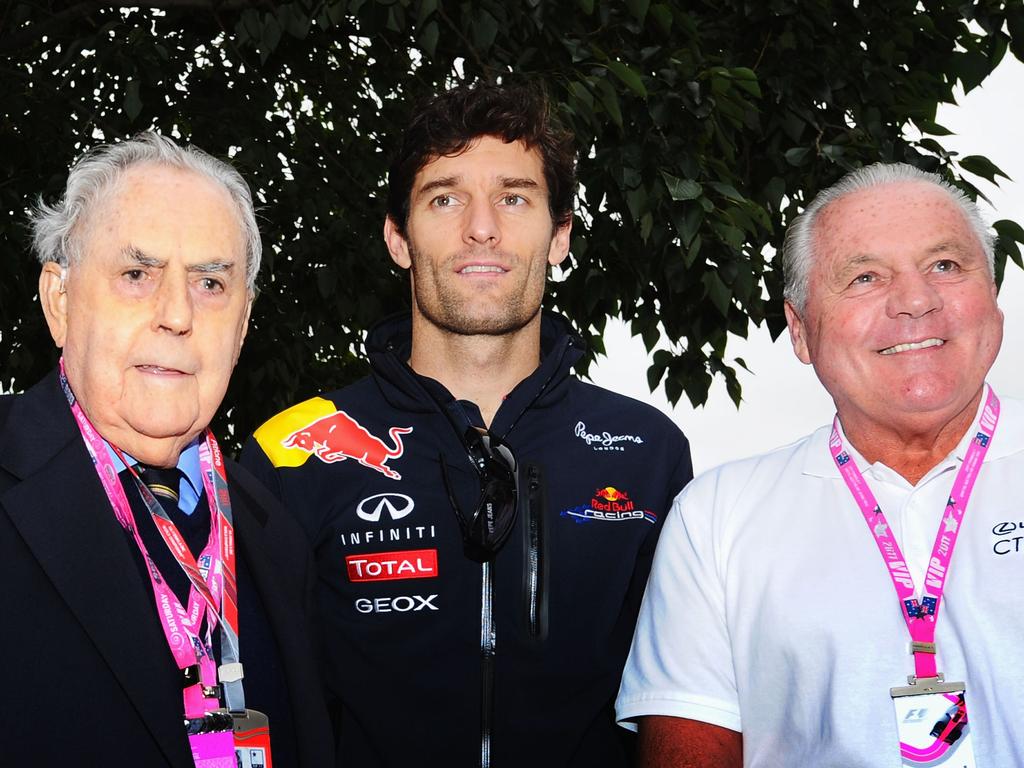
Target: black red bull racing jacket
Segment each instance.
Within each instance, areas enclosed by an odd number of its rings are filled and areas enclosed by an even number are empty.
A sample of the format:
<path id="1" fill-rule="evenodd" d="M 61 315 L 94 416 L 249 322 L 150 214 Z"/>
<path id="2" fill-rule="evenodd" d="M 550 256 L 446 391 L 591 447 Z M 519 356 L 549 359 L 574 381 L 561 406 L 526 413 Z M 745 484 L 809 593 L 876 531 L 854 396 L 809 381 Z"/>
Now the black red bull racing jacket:
<path id="1" fill-rule="evenodd" d="M 367 342 L 373 375 L 343 389 L 299 404 L 272 418 L 256 432 L 244 451 L 242 462 L 278 494 L 303 525 L 313 545 L 319 572 L 317 618 L 339 739 L 339 764 L 362 767 L 469 766 L 629 766 L 631 746 L 613 720 L 614 700 L 659 531 L 673 498 L 693 476 L 687 440 L 668 418 L 650 406 L 580 381 L 571 371 L 583 344 L 559 316 L 544 314 L 541 365 L 506 397 L 489 428 L 513 450 L 519 478 L 518 514 L 513 531 L 493 562 L 483 565 L 464 556 L 460 528 L 441 472 L 444 460 L 457 503 L 472 510 L 481 490 L 460 435 L 481 419 L 474 404 L 456 401 L 438 382 L 418 376 L 408 366 L 411 326 L 409 315 L 390 319 L 373 328 Z"/>

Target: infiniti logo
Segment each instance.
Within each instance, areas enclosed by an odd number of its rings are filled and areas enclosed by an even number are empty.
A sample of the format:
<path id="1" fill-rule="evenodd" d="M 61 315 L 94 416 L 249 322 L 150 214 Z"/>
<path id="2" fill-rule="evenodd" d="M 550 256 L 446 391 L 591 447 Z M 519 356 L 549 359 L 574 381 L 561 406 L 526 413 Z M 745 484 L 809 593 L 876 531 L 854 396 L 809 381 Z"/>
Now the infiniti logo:
<path id="1" fill-rule="evenodd" d="M 361 519 L 371 522 L 379 522 L 384 511 L 386 511 L 391 520 L 398 520 L 404 518 L 412 512 L 415 505 L 413 499 L 407 495 L 396 493 L 382 493 L 363 499 L 357 506 L 356 513 Z"/>

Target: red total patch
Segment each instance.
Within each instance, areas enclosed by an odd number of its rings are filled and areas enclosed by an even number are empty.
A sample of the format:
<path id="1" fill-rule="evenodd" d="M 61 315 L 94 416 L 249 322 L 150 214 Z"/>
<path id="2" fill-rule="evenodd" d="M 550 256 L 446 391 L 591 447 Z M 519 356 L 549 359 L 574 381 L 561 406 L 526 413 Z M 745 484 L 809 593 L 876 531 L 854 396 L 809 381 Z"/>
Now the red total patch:
<path id="1" fill-rule="evenodd" d="M 345 558 L 349 582 L 363 582 L 431 578 L 436 578 L 438 574 L 437 549 L 422 549 L 353 555 L 349 555 Z"/>

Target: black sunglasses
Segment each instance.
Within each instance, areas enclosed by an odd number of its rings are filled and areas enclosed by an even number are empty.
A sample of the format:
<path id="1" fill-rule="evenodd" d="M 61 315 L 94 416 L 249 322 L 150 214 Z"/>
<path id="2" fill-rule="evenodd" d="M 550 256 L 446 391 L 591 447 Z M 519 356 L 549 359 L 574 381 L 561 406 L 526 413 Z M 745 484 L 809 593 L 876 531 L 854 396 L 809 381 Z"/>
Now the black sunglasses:
<path id="1" fill-rule="evenodd" d="M 480 493 L 473 516 L 467 517 L 461 509 L 455 496 L 444 456 L 439 457 L 443 478 L 450 502 L 461 529 L 465 556 L 480 563 L 493 559 L 505 542 L 513 527 L 517 512 L 517 482 L 516 461 L 510 449 L 496 437 L 486 431 L 470 427 L 466 432 L 463 443 L 480 480 Z"/>

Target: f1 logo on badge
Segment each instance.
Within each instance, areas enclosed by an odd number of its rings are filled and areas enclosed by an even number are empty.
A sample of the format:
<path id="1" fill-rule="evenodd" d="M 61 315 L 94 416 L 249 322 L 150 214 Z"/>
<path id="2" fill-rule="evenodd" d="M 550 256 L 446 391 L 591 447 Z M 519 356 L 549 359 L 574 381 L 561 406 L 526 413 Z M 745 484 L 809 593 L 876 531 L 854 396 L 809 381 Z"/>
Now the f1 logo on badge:
<path id="1" fill-rule="evenodd" d="M 384 511 L 388 513 L 391 519 L 396 521 L 405 517 L 413 511 L 415 504 L 412 498 L 405 494 L 393 493 L 381 493 L 361 500 L 355 510 L 359 518 L 371 522 L 379 522 Z"/>
<path id="2" fill-rule="evenodd" d="M 907 711 L 903 721 L 909 723 L 912 722 L 922 722 L 927 716 L 928 708 L 912 708 Z"/>

